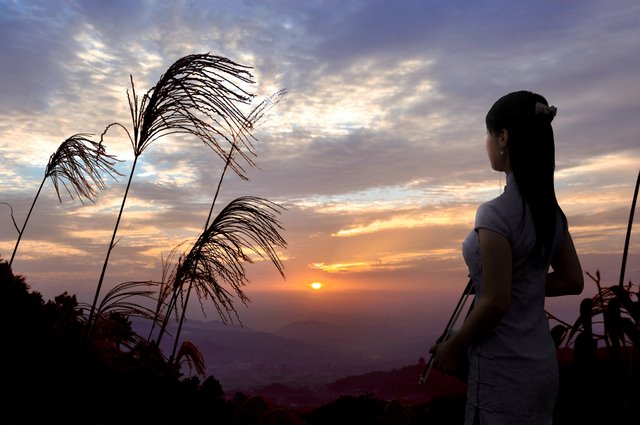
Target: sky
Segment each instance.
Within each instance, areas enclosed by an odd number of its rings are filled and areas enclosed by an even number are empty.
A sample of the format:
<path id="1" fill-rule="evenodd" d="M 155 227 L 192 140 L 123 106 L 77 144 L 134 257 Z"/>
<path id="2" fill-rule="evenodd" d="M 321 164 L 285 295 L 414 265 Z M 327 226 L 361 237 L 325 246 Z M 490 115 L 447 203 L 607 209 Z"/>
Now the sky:
<path id="1" fill-rule="evenodd" d="M 256 166 L 248 170 L 249 182 L 227 173 L 215 211 L 239 196 L 260 196 L 287 208 L 279 217 L 288 246 L 281 252 L 286 279 L 264 260 L 249 264 L 246 292 L 252 302 L 237 309 L 245 325 L 267 330 L 298 320 L 356 321 L 395 323 L 409 333 L 443 326 L 468 277 L 460 245 L 472 227 L 477 206 L 500 194 L 505 176 L 491 170 L 484 148 L 484 116 L 493 102 L 506 93 L 523 89 L 538 92 L 559 109 L 553 124 L 556 140 L 556 193 L 566 214 L 584 271 L 602 273 L 604 284 L 617 283 L 632 194 L 640 163 L 640 6 L 637 1 L 389 1 L 385 0 L 163 1 L 36 1 L 0 0 L 0 202 L 11 204 L 16 222 L 22 224 L 42 178 L 49 157 L 66 138 L 77 133 L 100 134 L 109 123 L 119 122 L 131 129 L 126 93 L 132 76 L 139 94 L 151 88 L 174 61 L 189 54 L 210 52 L 251 67 L 255 83 L 249 86 L 257 101 L 282 88 L 288 93 L 255 131 Z M 178 243 L 195 240 L 202 228 L 224 163 L 197 140 L 168 136 L 153 143 L 140 158 L 106 275 L 104 291 L 121 281 L 161 279 L 162 260 Z M 66 291 L 89 303 L 93 296 L 134 155 L 124 133 L 113 130 L 105 138 L 106 149 L 123 161 L 116 168 L 125 176 L 106 180 L 107 187 L 93 203 L 83 203 L 63 195 L 60 203 L 50 180 L 44 185 L 12 267 L 48 299 Z M 0 204 L 0 254 L 8 260 L 17 237 L 8 206 Z M 640 244 L 637 228 L 631 239 L 626 278 L 640 284 Z M 572 321 L 581 296 L 549 301 L 548 310 Z M 217 320 L 213 306 L 193 304 L 190 318 Z M 593 294 L 595 285 L 587 278 L 584 296 Z M 323 282 L 322 289 L 311 289 L 311 282 Z"/>

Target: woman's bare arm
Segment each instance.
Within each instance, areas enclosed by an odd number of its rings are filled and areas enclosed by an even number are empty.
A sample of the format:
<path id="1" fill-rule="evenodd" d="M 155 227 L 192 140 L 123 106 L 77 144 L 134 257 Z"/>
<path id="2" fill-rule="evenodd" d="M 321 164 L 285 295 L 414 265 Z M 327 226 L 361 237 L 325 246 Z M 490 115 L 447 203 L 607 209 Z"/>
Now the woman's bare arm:
<path id="1" fill-rule="evenodd" d="M 582 270 L 572 239 L 570 234 L 567 229 L 564 235 L 559 249 L 554 258 L 552 258 L 551 265 L 554 271 L 547 275 L 546 286 L 546 296 L 550 297 L 566 295 L 577 295 L 582 292 L 584 285 L 584 279 Z"/>
<path id="2" fill-rule="evenodd" d="M 435 349 L 434 366 L 446 372 L 453 372 L 466 355 L 466 350 L 472 345 L 481 341 L 486 338 L 506 313 L 510 305 L 511 297 L 512 263 L 511 247 L 507 239 L 492 230 L 484 229 L 479 229 L 480 250 L 483 264 L 483 291 L 480 297 L 477 297 L 475 306 L 459 330 L 447 341 L 438 345 Z"/>

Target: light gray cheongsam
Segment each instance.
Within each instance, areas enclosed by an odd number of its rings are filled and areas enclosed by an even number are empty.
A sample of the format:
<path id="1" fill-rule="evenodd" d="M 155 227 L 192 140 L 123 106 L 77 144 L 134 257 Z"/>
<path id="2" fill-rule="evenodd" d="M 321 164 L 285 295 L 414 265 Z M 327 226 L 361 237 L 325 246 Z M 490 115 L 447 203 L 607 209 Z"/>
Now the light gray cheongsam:
<path id="1" fill-rule="evenodd" d="M 469 349 L 469 371 L 465 425 L 472 425 L 477 408 L 481 425 L 508 424 L 551 424 L 553 411 L 558 389 L 558 369 L 556 353 L 544 308 L 546 276 L 549 270 L 548 265 L 535 263 L 529 256 L 535 242 L 535 231 L 532 217 L 528 209 L 523 203 L 514 176 L 509 173 L 504 193 L 492 200 L 481 205 L 477 210 L 475 227 L 463 243 L 463 254 L 478 298 L 482 295 L 482 261 L 479 249 L 478 229 L 485 228 L 497 232 L 509 241 L 512 251 L 512 276 L 511 303 L 507 312 L 488 338 Z M 558 211 L 554 252 L 558 246 L 566 228 Z"/>

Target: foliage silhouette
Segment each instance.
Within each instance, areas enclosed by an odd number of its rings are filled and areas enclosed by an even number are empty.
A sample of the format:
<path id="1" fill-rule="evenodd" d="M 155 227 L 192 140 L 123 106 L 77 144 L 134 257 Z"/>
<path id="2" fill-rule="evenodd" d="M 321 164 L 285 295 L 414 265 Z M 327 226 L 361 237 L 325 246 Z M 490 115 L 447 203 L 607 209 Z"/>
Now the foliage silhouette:
<path id="1" fill-rule="evenodd" d="M 94 200 L 100 190 L 104 190 L 105 184 L 101 173 L 105 173 L 114 178 L 119 174 L 114 167 L 117 160 L 115 156 L 107 154 L 101 142 L 97 143 L 90 140 L 90 134 L 80 133 L 71 136 L 62 142 L 56 151 L 50 157 L 41 183 L 22 226 L 18 231 L 18 237 L 9 262 L 12 265 L 26 226 L 46 180 L 50 178 L 53 184 L 60 202 L 62 202 L 60 188 L 64 189 L 73 200 L 75 194 L 83 203 L 83 198 L 90 201 Z"/>
<path id="2" fill-rule="evenodd" d="M 116 325 L 121 325 L 122 318 L 136 317 L 151 320 L 154 316 L 154 311 L 145 305 L 144 300 L 153 300 L 155 282 L 146 281 L 129 281 L 117 285 L 106 294 L 95 310 L 93 331 L 87 336 L 99 340 L 105 338 L 104 333 L 109 333 Z M 127 341 L 127 347 L 130 348 L 133 343 L 137 343 L 142 341 L 142 337 L 134 333 Z M 80 306 L 84 317 L 84 312 L 90 310 L 90 305 L 83 303 Z"/>
<path id="3" fill-rule="evenodd" d="M 267 115 L 268 111 L 281 101 L 286 93 L 286 90 L 280 90 L 262 101 L 248 116 L 249 125 L 244 129 L 246 134 L 253 137 L 250 131 L 256 127 L 263 119 Z M 206 233 L 218 197 L 223 180 L 235 154 L 238 148 L 238 137 L 234 136 L 232 145 L 218 182 L 207 219 L 204 228 Z M 195 281 L 196 273 L 190 273 L 191 276 L 186 296 L 183 297 L 182 310 L 178 324 L 178 328 L 171 357 L 173 359 L 182 327 L 186 316 L 186 312 L 192 288 Z M 174 292 L 174 296 L 172 297 L 168 307 L 166 317 L 169 317 L 172 309 L 176 307 L 176 304 L 178 292 Z M 232 284 L 231 286 L 240 297 L 242 301 L 246 304 L 244 294 Z M 212 297 L 220 316 L 222 311 L 219 307 L 220 302 L 219 297 Z M 277 263 L 274 262 L 284 279 L 282 266 L 276 256 Z M 159 344 L 166 326 L 165 322 L 158 338 L 158 344 Z M 264 251 L 274 251 L 270 243 Z M 202 306 L 202 298 L 198 292 L 199 299 Z M 280 246 L 284 247 L 284 240 L 282 240 Z M 277 238 L 282 239 L 276 231 Z M 227 299 L 231 304 L 231 298 Z M 229 313 L 228 308 L 225 312 Z M 181 295 L 183 291 L 179 291 Z"/>
<path id="4" fill-rule="evenodd" d="M 249 103 L 254 96 L 240 86 L 253 83 L 249 68 L 223 57 L 207 54 L 188 55 L 176 61 L 161 77 L 157 84 L 140 99 L 135 92 L 135 87 L 131 76 L 131 94 L 127 90 L 127 95 L 132 122 L 132 132 L 120 123 L 112 123 L 105 129 L 101 137 L 105 136 L 109 129 L 114 126 L 124 129 L 132 146 L 134 158 L 126 187 L 95 293 L 88 320 L 88 327 L 91 327 L 94 314 L 117 233 L 137 163 L 140 156 L 153 142 L 167 135 L 184 134 L 193 136 L 215 151 L 223 159 L 229 161 L 229 166 L 241 177 L 246 178 L 243 167 L 237 160 L 236 155 L 227 155 L 224 146 L 225 141 L 230 145 L 229 149 L 233 150 L 234 143 L 239 143 L 242 148 L 236 148 L 236 152 L 248 163 L 252 165 L 253 146 L 245 128 L 251 127 L 251 121 L 239 110 L 239 105 Z"/>
<path id="5" fill-rule="evenodd" d="M 594 274 L 586 273 L 596 285 L 598 291 L 593 297 L 583 299 L 580 305 L 580 315 L 573 324 L 566 323 L 549 314 L 549 317 L 559 322 L 553 330 L 557 345 L 561 348 L 560 357 L 564 358 L 567 350 L 573 347 L 574 364 L 565 380 L 573 384 L 560 393 L 560 398 L 567 398 L 565 405 L 582 405 L 583 409 L 576 409 L 574 420 L 583 423 L 596 423 L 613 420 L 619 423 L 638 423 L 640 416 L 637 407 L 640 403 L 640 318 L 640 285 L 629 282 L 624 285 L 624 276 L 631 232 L 638 194 L 640 179 L 639 172 L 631 205 L 631 209 L 622 256 L 620 279 L 617 284 L 603 287 L 599 270 Z M 594 325 L 602 325 L 602 334 L 594 332 Z M 608 405 L 608 409 L 598 410 L 593 406 Z M 605 349 L 604 354 L 598 345 L 604 345 Z M 557 415 L 567 414 L 561 411 Z"/>
<path id="6" fill-rule="evenodd" d="M 230 423 L 233 405 L 224 401 L 221 384 L 211 376 L 202 382 L 197 377 L 185 378 L 169 364 L 156 347 L 137 335 L 132 329 L 128 318 L 113 310 L 106 315 L 110 320 L 100 320 L 100 330 L 88 343 L 84 334 L 86 330 L 83 313 L 74 296 L 63 294 L 46 303 L 38 292 L 31 292 L 23 277 L 14 275 L 6 261 L 0 260 L 0 331 L 10 346 L 0 351 L 0 362 L 6 366 L 0 385 L 3 396 L 0 402 L 0 422 L 26 424 L 53 423 L 82 424 L 131 424 L 148 423 L 161 424 L 194 423 L 207 416 L 215 423 Z"/>
<path id="7" fill-rule="evenodd" d="M 251 131 L 262 121 L 270 110 L 284 98 L 286 90 L 282 89 L 263 100 L 260 104 L 251 111 L 247 117 L 248 124 L 245 128 L 241 129 L 242 132 L 240 137 L 234 135 L 232 145 L 226 158 L 225 165 L 220 176 L 213 198 L 208 216 L 204 227 L 205 231 L 208 228 L 216 202 L 217 201 L 221 186 L 228 169 L 232 164 L 236 153 L 241 147 L 240 141 L 249 138 L 254 138 Z M 247 177 L 242 175 L 243 180 Z"/>
<path id="8" fill-rule="evenodd" d="M 175 358 L 174 367 L 179 371 L 183 362 L 186 362 L 191 370 L 195 370 L 198 375 L 204 375 L 206 369 L 203 355 L 194 344 L 188 341 L 184 341 L 181 345 Z"/>
<path id="9" fill-rule="evenodd" d="M 560 323 L 554 328 L 559 335 L 559 358 L 569 362 L 561 371 L 560 390 L 555 419 L 559 422 L 568 423 L 637 423 L 640 417 L 636 407 L 640 404 L 640 300 L 640 285 L 629 283 L 622 288 L 615 284 L 603 288 L 599 271 L 594 276 L 587 271 L 587 275 L 598 285 L 598 291 L 593 297 L 583 299 L 580 304 L 580 315 L 572 325 L 551 316 Z"/>
<path id="10" fill-rule="evenodd" d="M 593 340 L 596 345 L 598 341 L 603 341 L 606 345 L 610 361 L 614 364 L 619 364 L 621 346 L 632 346 L 636 352 L 639 348 L 640 334 L 640 285 L 634 285 L 631 281 L 624 285 L 623 281 L 630 238 L 640 182 L 640 172 L 639 172 L 631 205 L 630 219 L 628 223 L 623 251 L 623 261 L 618 285 L 602 288 L 600 270 L 596 271 L 595 276 L 588 272 L 585 273 L 595 282 L 598 290 L 597 294 L 590 299 L 584 299 L 581 304 L 580 316 L 573 325 L 561 322 L 560 326 L 564 326 L 566 332 L 560 339 L 567 348 L 571 345 L 573 338 L 582 335 L 585 339 Z M 593 334 L 592 326 L 593 318 L 600 315 L 603 326 L 603 335 Z M 633 369 L 637 369 L 637 365 L 630 365 Z M 590 346 L 592 343 L 586 343 L 585 347 Z"/>
<path id="11" fill-rule="evenodd" d="M 210 297 L 222 321 L 233 321 L 234 316 L 239 319 L 233 303 L 233 291 L 245 305 L 248 300 L 242 289 L 247 280 L 243 262 L 252 263 L 252 259 L 245 251 L 251 252 L 261 258 L 271 261 L 284 278 L 284 269 L 276 251 L 276 247 L 285 248 L 287 243 L 278 232 L 282 227 L 276 219 L 282 207 L 265 199 L 254 197 L 240 197 L 228 204 L 201 235 L 188 253 L 179 259 L 172 277 L 172 301 L 169 305 L 175 305 L 179 297 L 184 296 L 187 300 L 192 289 L 196 292 L 200 300 Z M 158 347 L 165 331 L 170 314 L 166 313 L 157 341 Z M 182 324 L 181 320 L 174 343 L 174 354 Z"/>

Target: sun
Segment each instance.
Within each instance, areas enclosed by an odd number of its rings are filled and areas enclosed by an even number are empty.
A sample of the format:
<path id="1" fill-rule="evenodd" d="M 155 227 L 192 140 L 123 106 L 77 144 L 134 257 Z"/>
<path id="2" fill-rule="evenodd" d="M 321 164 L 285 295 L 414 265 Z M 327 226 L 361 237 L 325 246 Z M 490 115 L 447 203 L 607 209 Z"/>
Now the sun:
<path id="1" fill-rule="evenodd" d="M 322 288 L 323 286 L 324 285 L 320 282 L 314 282 L 310 284 L 310 287 L 314 289 L 314 290 L 318 290 Z"/>

